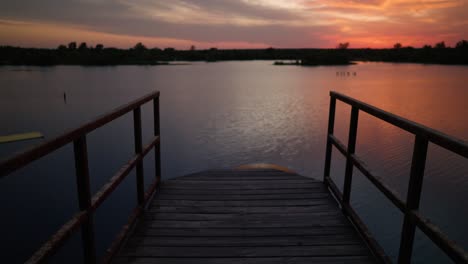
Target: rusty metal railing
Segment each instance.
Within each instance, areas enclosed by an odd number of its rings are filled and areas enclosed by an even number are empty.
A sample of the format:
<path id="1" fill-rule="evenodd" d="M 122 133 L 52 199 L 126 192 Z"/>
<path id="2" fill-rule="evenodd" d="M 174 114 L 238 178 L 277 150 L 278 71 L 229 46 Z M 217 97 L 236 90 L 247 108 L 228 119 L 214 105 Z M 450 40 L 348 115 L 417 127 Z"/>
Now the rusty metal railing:
<path id="1" fill-rule="evenodd" d="M 79 207 L 80 210 L 41 246 L 26 263 L 42 263 L 55 253 L 74 232 L 81 227 L 84 258 L 84 263 L 94 263 L 98 261 L 96 256 L 94 226 L 93 216 L 95 211 L 136 166 L 137 198 L 138 204 L 132 213 L 127 224 L 122 229 L 106 253 L 103 262 L 109 262 L 118 249 L 130 227 L 134 224 L 145 207 L 148 200 L 153 194 L 161 180 L 160 139 L 159 98 L 160 92 L 156 91 L 120 107 L 94 120 L 31 149 L 6 160 L 0 162 L 0 179 L 38 159 L 49 154 L 66 145 L 73 142 L 74 150 L 76 177 Z M 86 137 L 88 133 L 122 116 L 133 110 L 135 146 L 135 155 L 95 194 L 91 195 Z M 141 105 L 153 100 L 154 128 L 154 136 L 146 146 L 142 146 Z M 149 151 L 155 147 L 155 177 L 146 194 L 144 188 L 143 165 L 143 159 Z"/>
<path id="2" fill-rule="evenodd" d="M 427 151 L 429 142 L 436 144 L 463 157 L 468 158 L 468 143 L 452 137 L 435 130 L 403 118 L 347 96 L 331 91 L 330 96 L 330 104 L 324 175 L 324 183 L 328 186 L 339 202 L 344 212 L 351 220 L 373 251 L 375 255 L 379 256 L 383 263 L 392 263 L 388 257 L 351 206 L 350 199 L 352 176 L 354 167 L 358 168 L 404 215 L 404 219 L 401 236 L 398 263 L 410 263 L 411 259 L 416 226 L 422 231 L 456 263 L 468 263 L 468 254 L 464 249 L 448 238 L 443 232 L 420 213 L 419 205 L 423 182 Z M 359 110 L 369 114 L 415 135 L 415 140 L 406 202 L 399 198 L 394 191 L 385 184 L 380 178 L 375 175 L 355 153 Z M 336 103 L 337 99 L 351 106 L 350 128 L 347 147 L 333 135 Z M 346 158 L 345 176 L 342 194 L 330 176 L 332 146 L 336 147 Z"/>

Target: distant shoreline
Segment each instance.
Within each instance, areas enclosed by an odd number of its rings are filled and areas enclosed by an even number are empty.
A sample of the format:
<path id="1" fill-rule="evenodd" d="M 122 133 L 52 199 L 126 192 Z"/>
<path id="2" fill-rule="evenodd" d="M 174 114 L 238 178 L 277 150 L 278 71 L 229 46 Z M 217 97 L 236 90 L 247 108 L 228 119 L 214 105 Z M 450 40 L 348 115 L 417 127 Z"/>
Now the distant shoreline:
<path id="1" fill-rule="evenodd" d="M 172 48 L 160 49 L 135 48 L 127 49 L 106 48 L 102 47 L 97 48 L 73 48 L 61 47 L 57 49 L 46 49 L 0 46 L 0 66 L 5 65 L 46 66 L 63 65 L 98 66 L 127 65 L 153 65 L 157 66 L 178 65 L 183 62 L 202 61 L 208 62 L 266 60 L 277 61 L 279 65 L 319 66 L 326 65 L 352 65 L 352 61 L 408 63 L 455 65 L 468 65 L 468 48 L 415 48 L 373 49 L 276 49 L 272 48 L 264 49 L 229 49 L 223 50 L 214 48 L 205 50 L 177 50 Z"/>
<path id="2" fill-rule="evenodd" d="M 354 65 L 357 63 L 355 62 L 350 61 L 342 62 L 335 62 L 323 63 L 325 62 L 319 63 L 321 62 L 312 63 L 305 61 L 301 61 L 275 61 L 273 64 L 273 65 L 278 66 L 306 66 L 304 67 L 311 66 L 343 66 Z"/>

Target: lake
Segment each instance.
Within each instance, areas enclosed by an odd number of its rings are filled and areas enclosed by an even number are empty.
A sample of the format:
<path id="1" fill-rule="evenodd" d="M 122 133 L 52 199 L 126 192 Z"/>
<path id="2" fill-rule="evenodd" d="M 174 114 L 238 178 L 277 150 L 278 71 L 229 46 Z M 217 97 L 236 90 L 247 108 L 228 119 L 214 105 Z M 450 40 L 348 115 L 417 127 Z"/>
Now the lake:
<path id="1" fill-rule="evenodd" d="M 461 139 L 468 140 L 468 67 L 464 66 L 376 63 L 359 63 L 355 65 L 318 67 L 273 66 L 271 61 L 235 61 L 171 66 L 125 66 L 103 67 L 60 66 L 52 67 L 0 67 L 0 134 L 39 131 L 50 139 L 97 116 L 154 90 L 161 90 L 161 119 L 162 175 L 166 179 L 206 169 L 230 168 L 249 163 L 272 163 L 285 166 L 305 176 L 322 179 L 325 153 L 329 98 L 329 91 L 334 90 Z M 74 171 L 73 147 L 68 145 L 53 154 L 39 160 L 1 180 L 0 193 L 2 218 L 0 228 L 1 257 L 11 263 L 22 263 L 54 232 L 78 210 Z M 430 143 L 421 202 L 421 211 L 455 241 L 468 249 L 468 161 Z M 361 112 L 359 124 L 356 151 L 374 172 L 405 199 L 408 182 L 414 137 L 408 133 Z M 133 122 L 131 113 L 88 135 L 88 147 L 92 189 L 95 193 L 133 154 Z M 397 256 L 403 216 L 362 174 L 355 170 L 351 195 L 352 204 L 379 242 L 394 260 Z M 95 216 L 98 252 L 101 256 L 127 218 L 136 202 L 135 177 L 133 172 L 97 212 Z M 451 261 L 418 229 L 413 257 L 414 263 L 442 263 Z M 54 258 L 55 262 L 81 262 L 80 236 L 78 231 Z M 338 101 L 334 134 L 343 142 L 347 142 L 350 107 Z M 0 158 L 5 158 L 43 141 L 34 140 L 0 145 Z M 342 187 L 345 159 L 335 150 L 332 161 L 332 178 Z M 149 103 L 142 110 L 144 143 L 150 139 L 152 131 L 152 107 Z M 154 174 L 154 160 L 152 151 L 145 159 L 146 184 Z"/>

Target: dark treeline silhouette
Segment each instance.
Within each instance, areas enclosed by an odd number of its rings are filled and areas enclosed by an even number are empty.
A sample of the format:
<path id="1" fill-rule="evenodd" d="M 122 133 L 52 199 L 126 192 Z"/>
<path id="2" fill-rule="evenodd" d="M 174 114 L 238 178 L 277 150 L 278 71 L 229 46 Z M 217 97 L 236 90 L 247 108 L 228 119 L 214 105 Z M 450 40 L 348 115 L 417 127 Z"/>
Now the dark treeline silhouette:
<path id="1" fill-rule="evenodd" d="M 435 43 L 434 47 L 427 45 L 421 48 L 405 47 L 399 43 L 388 49 L 355 49 L 349 48 L 349 43 L 339 43 L 336 49 L 278 49 L 274 48 L 260 49 L 197 49 L 193 46 L 186 50 L 177 50 L 173 48 L 148 48 L 141 43 L 137 43 L 133 48 L 125 49 L 109 48 L 99 44 L 94 47 L 81 43 L 72 42 L 67 45 L 61 45 L 55 49 L 24 48 L 7 46 L 0 46 L 0 65 L 150 65 L 167 64 L 174 61 L 203 61 L 246 60 L 294 60 L 300 65 L 329 65 L 348 64 L 352 61 L 414 62 L 419 63 L 454 64 L 463 64 L 468 65 L 468 41 L 462 40 L 453 47 L 447 47 L 444 42 Z"/>

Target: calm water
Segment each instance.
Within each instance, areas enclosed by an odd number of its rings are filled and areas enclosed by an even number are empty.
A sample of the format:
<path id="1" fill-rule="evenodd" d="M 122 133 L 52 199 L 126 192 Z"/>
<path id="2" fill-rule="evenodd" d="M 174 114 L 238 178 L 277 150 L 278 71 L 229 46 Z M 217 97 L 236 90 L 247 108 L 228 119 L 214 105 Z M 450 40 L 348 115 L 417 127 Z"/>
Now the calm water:
<path id="1" fill-rule="evenodd" d="M 408 64 L 362 63 L 353 66 L 319 67 L 272 66 L 270 61 L 199 63 L 181 66 L 55 67 L 0 67 L 0 134 L 40 131 L 49 139 L 94 117 L 153 90 L 161 90 L 161 119 L 163 177 L 168 178 L 209 168 L 228 168 L 248 163 L 266 162 L 286 166 L 306 176 L 322 179 L 330 89 L 338 91 L 464 140 L 468 140 L 468 67 Z M 69 145 L 2 180 L 0 185 L 1 213 L 0 235 L 1 257 L 11 259 L 10 263 L 22 262 L 77 210 L 76 192 L 72 146 Z M 453 239 L 468 249 L 468 161 L 430 144 L 421 205 L 424 213 Z M 357 152 L 374 171 L 405 198 L 410 166 L 413 136 L 365 114 L 360 114 Z M 90 134 L 88 144 L 93 192 L 97 191 L 133 154 L 133 125 L 131 113 Z M 359 173 L 355 172 L 352 193 L 352 203 L 388 254 L 396 258 L 403 215 Z M 95 221 L 98 239 L 98 250 L 101 255 L 126 219 L 136 200 L 134 175 L 132 173 L 97 212 Z M 441 263 L 450 261 L 418 230 L 414 254 L 416 263 Z M 73 259 L 78 262 L 81 258 L 80 241 L 78 232 L 55 258 L 56 262 Z M 337 103 L 336 135 L 346 143 L 350 107 Z M 341 187 L 344 171 L 344 159 L 334 150 L 332 165 L 332 176 Z M 42 141 L 36 141 L 0 145 L 0 159 Z M 143 108 L 144 141 L 149 140 L 152 129 L 152 109 L 149 105 Z M 145 160 L 145 172 L 148 183 L 154 170 L 152 152 Z M 343 76 L 338 72 L 351 72 Z M 67 93 L 66 103 L 62 94 Z"/>

